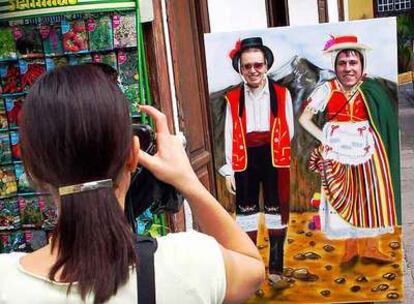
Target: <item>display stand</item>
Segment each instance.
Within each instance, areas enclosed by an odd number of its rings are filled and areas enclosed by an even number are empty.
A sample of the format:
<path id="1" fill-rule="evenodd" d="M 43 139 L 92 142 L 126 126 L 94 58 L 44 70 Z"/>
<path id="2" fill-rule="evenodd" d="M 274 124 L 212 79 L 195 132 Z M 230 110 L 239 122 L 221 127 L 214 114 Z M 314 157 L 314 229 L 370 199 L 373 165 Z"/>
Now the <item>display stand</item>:
<path id="1" fill-rule="evenodd" d="M 120 87 L 130 102 L 132 121 L 151 124 L 149 119 L 137 112 L 138 104 L 152 104 L 148 78 L 143 34 L 141 22 L 153 19 L 151 1 L 121 1 L 43 0 L 9 1 L 0 1 L 0 229 L 0 253 L 15 251 L 33 251 L 45 245 L 56 223 L 56 208 L 49 194 L 36 191 L 29 184 L 20 159 L 19 132 L 20 109 L 31 86 L 40 75 L 61 65 L 72 65 L 88 62 L 101 62 L 111 65 L 118 71 L 120 78 Z M 148 210 L 138 224 L 140 234 L 158 235 L 166 233 L 164 216 L 153 216 Z M 140 9 L 141 4 L 144 8 L 144 15 Z"/>

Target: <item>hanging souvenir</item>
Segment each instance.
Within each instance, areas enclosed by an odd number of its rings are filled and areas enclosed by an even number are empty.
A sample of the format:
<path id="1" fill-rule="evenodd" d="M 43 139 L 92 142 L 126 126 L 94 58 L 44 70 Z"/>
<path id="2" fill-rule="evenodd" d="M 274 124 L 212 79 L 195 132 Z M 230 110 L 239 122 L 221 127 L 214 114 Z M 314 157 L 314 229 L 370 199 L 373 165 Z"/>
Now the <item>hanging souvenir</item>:
<path id="1" fill-rule="evenodd" d="M 20 227 L 20 218 L 19 207 L 16 199 L 14 198 L 8 198 L 0 200 L 0 230 L 12 230 L 19 229 Z"/>
<path id="2" fill-rule="evenodd" d="M 42 43 L 39 32 L 37 26 L 33 25 L 24 25 L 16 24 L 12 27 L 12 31 L 16 44 L 16 48 L 18 52 L 18 56 L 21 58 L 31 58 L 42 57 L 43 55 Z"/>
<path id="3" fill-rule="evenodd" d="M 2 92 L 4 94 L 9 94 L 21 92 L 22 90 L 21 82 L 20 77 L 20 70 L 19 65 L 17 61 L 11 61 L 9 62 L 0 62 L 0 72 Z"/>
<path id="4" fill-rule="evenodd" d="M 75 19 L 68 18 L 63 20 L 61 24 L 63 36 L 63 48 L 66 54 L 83 53 L 88 52 L 88 37 L 85 22 L 84 20 L 79 18 Z"/>
<path id="5" fill-rule="evenodd" d="M 10 27 L 1 26 L 0 29 L 0 61 L 5 60 L 9 60 L 18 58 L 17 57 L 16 48 L 12 30 Z"/>
<path id="6" fill-rule="evenodd" d="M 39 32 L 43 43 L 44 55 L 49 56 L 54 56 L 63 55 L 64 52 L 63 47 L 62 32 L 60 23 L 54 23 L 48 24 L 44 23 L 39 25 Z"/>
<path id="7" fill-rule="evenodd" d="M 91 14 L 87 20 L 87 27 L 89 38 L 89 47 L 90 51 L 101 51 L 112 50 L 114 46 L 113 41 L 112 21 L 109 14 L 94 13 L 96 14 Z"/>

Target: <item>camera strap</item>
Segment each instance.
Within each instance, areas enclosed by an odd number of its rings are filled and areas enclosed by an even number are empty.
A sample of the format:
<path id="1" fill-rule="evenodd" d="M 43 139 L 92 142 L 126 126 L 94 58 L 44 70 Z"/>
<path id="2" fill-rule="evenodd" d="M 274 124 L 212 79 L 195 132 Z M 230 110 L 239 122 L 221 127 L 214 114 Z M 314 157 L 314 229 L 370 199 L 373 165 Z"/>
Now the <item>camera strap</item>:
<path id="1" fill-rule="evenodd" d="M 154 254 L 157 249 L 157 243 L 156 239 L 149 237 L 141 236 L 137 236 L 135 245 L 137 257 L 138 257 L 137 276 L 138 304 L 156 304 L 155 287 L 154 260 Z"/>

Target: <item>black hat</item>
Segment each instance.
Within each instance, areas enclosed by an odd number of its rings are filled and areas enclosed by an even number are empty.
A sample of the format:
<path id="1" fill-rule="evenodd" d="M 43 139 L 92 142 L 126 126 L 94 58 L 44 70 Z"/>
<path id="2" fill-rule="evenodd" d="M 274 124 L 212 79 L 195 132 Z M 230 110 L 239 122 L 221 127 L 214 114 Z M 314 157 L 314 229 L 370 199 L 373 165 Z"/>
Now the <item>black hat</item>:
<path id="1" fill-rule="evenodd" d="M 239 72 L 239 65 L 238 65 L 240 57 L 243 51 L 249 48 L 257 48 L 262 50 L 266 59 L 268 69 L 270 69 L 273 63 L 274 59 L 273 53 L 272 52 L 267 46 L 263 45 L 263 42 L 261 37 L 249 37 L 251 38 L 246 38 L 238 42 L 233 50 L 229 54 L 232 60 L 232 65 L 236 72 Z"/>

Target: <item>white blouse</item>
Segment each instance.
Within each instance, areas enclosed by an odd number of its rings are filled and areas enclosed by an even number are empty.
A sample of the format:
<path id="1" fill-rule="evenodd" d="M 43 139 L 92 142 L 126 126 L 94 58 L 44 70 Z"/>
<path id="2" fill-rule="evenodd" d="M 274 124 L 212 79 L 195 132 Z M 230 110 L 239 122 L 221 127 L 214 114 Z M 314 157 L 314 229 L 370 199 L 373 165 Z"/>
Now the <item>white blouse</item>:
<path id="1" fill-rule="evenodd" d="M 215 239 L 209 236 L 194 231 L 190 232 L 171 234 L 157 239 L 158 247 L 154 256 L 155 272 L 156 302 L 160 304 L 166 303 L 170 304 L 177 303 L 191 304 L 196 303 L 222 303 L 225 297 L 226 287 L 225 265 L 219 245 Z M 0 254 L 0 304 L 24 304 L 29 303 L 33 304 L 82 303 L 93 303 L 93 295 L 88 296 L 85 302 L 82 302 L 75 283 L 72 287 L 71 292 L 67 295 L 68 284 L 52 282 L 46 278 L 32 274 L 23 269 L 18 261 L 25 253 L 12 253 L 10 254 Z M 119 288 L 117 294 L 112 297 L 108 303 L 137 303 L 137 283 L 135 270 L 131 270 L 130 278 L 127 283 Z"/>

